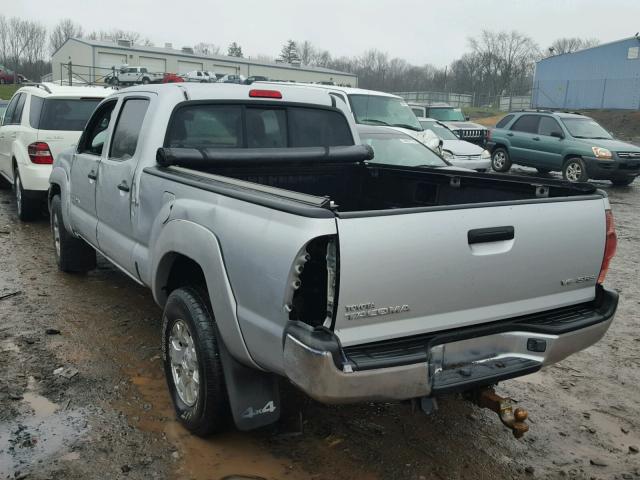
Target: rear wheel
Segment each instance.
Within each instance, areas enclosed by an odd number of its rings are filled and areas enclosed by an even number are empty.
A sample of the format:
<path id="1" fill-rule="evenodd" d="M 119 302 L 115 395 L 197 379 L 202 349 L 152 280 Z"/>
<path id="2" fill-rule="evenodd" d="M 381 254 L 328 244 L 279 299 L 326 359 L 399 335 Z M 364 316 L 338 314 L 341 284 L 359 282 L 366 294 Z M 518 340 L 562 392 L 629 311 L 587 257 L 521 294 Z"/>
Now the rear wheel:
<path id="1" fill-rule="evenodd" d="M 494 171 L 499 172 L 507 172 L 511 167 L 511 161 L 508 153 L 506 149 L 502 147 L 499 147 L 494 150 L 492 154 L 491 161 L 491 165 Z"/>
<path id="2" fill-rule="evenodd" d="M 612 179 L 611 181 L 614 186 L 626 186 L 630 185 L 634 181 L 636 177 L 628 177 L 630 178 L 620 179 Z"/>
<path id="3" fill-rule="evenodd" d="M 55 195 L 52 199 L 51 204 L 51 212 L 50 216 L 51 224 L 52 238 L 53 238 L 56 261 L 60 270 L 66 272 L 79 272 L 83 273 L 91 270 L 96 267 L 96 253 L 94 249 L 83 240 L 75 237 L 68 232 L 64 226 L 62 214 L 61 200 L 59 195 Z"/>
<path id="4" fill-rule="evenodd" d="M 219 351 L 217 334 L 214 319 L 204 295 L 194 288 L 185 287 L 174 290 L 169 296 L 163 312 L 162 345 L 165 374 L 177 417 L 184 427 L 199 436 L 206 436 L 226 429 L 231 417 L 229 404 Z"/>
<path id="5" fill-rule="evenodd" d="M 35 219 L 41 211 L 42 205 L 41 201 L 37 198 L 32 197 L 23 189 L 21 180 L 18 169 L 16 167 L 14 186 L 18 218 L 22 221 L 30 221 Z"/>
<path id="6" fill-rule="evenodd" d="M 567 160 L 564 165 L 562 173 L 564 179 L 570 182 L 584 182 L 588 181 L 588 177 L 585 165 L 582 159 L 577 157 L 574 157 Z"/>

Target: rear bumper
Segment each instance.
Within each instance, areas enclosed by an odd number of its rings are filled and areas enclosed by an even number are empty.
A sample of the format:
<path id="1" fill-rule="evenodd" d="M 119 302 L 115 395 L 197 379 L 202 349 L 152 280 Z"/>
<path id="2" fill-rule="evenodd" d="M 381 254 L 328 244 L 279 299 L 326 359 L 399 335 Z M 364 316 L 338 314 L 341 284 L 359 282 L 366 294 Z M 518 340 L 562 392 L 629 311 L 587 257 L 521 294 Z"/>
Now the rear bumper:
<path id="1" fill-rule="evenodd" d="M 298 387 L 316 400 L 327 403 L 348 403 L 362 401 L 379 401 L 400 400 L 467 390 L 535 372 L 544 366 L 555 363 L 597 342 L 607 331 L 613 319 L 618 303 L 618 294 L 599 288 L 596 300 L 583 305 L 472 327 L 437 333 L 429 336 L 395 340 L 387 345 L 375 344 L 342 349 L 333 334 L 326 330 L 315 330 L 298 322 L 292 322 L 285 331 L 284 346 L 284 362 L 286 375 Z"/>
<path id="2" fill-rule="evenodd" d="M 49 179 L 52 169 L 52 165 L 28 164 L 19 164 L 18 166 L 21 182 L 24 190 L 28 192 L 38 192 L 33 195 L 43 195 L 49 190 Z"/>
<path id="3" fill-rule="evenodd" d="M 583 157 L 589 178 L 596 179 L 624 179 L 640 175 L 640 160 L 600 160 L 593 157 Z"/>

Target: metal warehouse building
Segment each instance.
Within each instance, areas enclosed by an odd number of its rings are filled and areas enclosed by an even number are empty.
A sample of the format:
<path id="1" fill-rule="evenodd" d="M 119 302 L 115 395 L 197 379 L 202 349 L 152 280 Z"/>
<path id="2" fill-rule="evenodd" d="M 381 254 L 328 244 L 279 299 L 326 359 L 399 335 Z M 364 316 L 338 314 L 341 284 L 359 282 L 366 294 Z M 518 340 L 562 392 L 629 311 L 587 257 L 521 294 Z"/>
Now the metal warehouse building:
<path id="1" fill-rule="evenodd" d="M 303 82 L 333 82 L 338 85 L 357 86 L 357 75 L 323 68 L 281 63 L 269 63 L 254 61 L 250 59 L 225 56 L 211 56 L 194 54 L 191 48 L 173 49 L 169 43 L 165 48 L 136 45 L 127 40 L 121 40 L 117 42 L 99 41 L 75 38 L 69 38 L 52 56 L 52 79 L 65 81 L 70 77 L 69 67 L 70 63 L 74 81 L 100 81 L 112 68 L 125 64 L 132 66 L 144 66 L 155 72 L 184 73 L 195 70 L 206 70 L 221 74 L 238 74 L 246 76 L 260 75 L 275 80 Z"/>
<path id="2" fill-rule="evenodd" d="M 572 53 L 549 57 L 537 62 L 534 79 L 532 105 L 539 108 L 575 109 L 640 109 L 640 38 L 632 37 Z"/>

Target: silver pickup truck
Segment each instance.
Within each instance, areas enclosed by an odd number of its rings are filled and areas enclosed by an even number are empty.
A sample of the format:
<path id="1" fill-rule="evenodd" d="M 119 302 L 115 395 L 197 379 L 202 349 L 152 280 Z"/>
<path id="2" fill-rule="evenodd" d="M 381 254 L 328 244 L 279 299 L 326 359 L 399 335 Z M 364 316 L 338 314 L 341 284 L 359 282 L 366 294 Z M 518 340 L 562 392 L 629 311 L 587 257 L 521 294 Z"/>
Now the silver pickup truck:
<path id="1" fill-rule="evenodd" d="M 412 400 L 431 412 L 438 395 L 462 391 L 470 400 L 496 411 L 517 437 L 527 430 L 526 414 L 490 388 L 501 381 L 536 371 L 598 341 L 608 329 L 617 307 L 617 295 L 601 286 L 617 243 L 607 195 L 590 185 L 550 180 L 376 163 L 372 148 L 361 144 L 346 103 L 321 89 L 282 85 L 265 89 L 229 84 L 171 84 L 134 87 L 110 95 L 97 107 L 76 148 L 57 157 L 50 179 L 49 203 L 56 259 L 63 272 L 86 272 L 96 266 L 96 250 L 139 284 L 149 287 L 163 311 L 162 347 L 167 381 L 179 420 L 195 434 L 204 435 L 223 429 L 231 419 L 242 430 L 273 423 L 280 414 L 279 384 L 285 378 L 318 401 L 333 403 Z"/>

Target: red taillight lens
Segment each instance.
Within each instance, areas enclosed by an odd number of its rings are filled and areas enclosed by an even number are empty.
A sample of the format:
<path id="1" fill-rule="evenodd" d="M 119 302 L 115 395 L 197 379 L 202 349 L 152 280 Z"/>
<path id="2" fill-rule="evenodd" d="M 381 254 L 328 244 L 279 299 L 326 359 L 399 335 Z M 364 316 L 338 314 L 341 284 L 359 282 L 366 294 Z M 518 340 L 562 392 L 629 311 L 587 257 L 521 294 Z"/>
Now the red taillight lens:
<path id="1" fill-rule="evenodd" d="M 273 90 L 265 90 L 253 89 L 249 91 L 249 96 L 253 98 L 270 98 L 281 99 L 282 97 L 281 92 Z"/>
<path id="2" fill-rule="evenodd" d="M 617 247 L 617 238 L 615 228 L 614 218 L 611 210 L 606 210 L 605 214 L 606 216 L 606 239 L 604 255 L 597 283 L 602 284 L 606 277 L 611 259 L 614 257 Z"/>
<path id="3" fill-rule="evenodd" d="M 44 142 L 36 142 L 28 145 L 28 154 L 32 163 L 37 164 L 53 164 L 53 158 L 49 148 L 48 144 Z"/>

